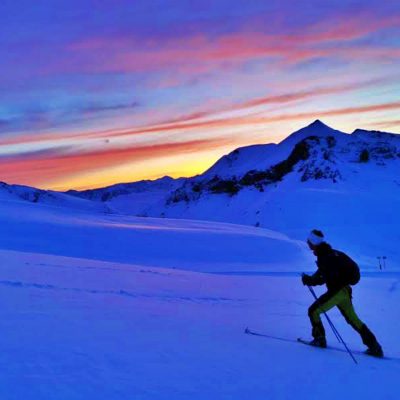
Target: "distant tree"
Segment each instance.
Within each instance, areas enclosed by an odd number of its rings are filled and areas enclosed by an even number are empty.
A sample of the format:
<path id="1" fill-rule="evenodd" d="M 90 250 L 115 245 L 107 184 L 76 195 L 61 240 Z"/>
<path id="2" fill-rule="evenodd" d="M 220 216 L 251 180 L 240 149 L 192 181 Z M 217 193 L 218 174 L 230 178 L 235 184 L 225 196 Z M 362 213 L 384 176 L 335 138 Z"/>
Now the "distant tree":
<path id="1" fill-rule="evenodd" d="M 210 187 L 210 191 L 213 193 L 226 193 L 232 196 L 238 193 L 240 189 L 240 185 L 238 183 L 235 179 L 230 179 L 232 180 L 221 180 L 215 181 L 214 179 L 213 183 Z"/>
<path id="2" fill-rule="evenodd" d="M 197 183 L 196 183 L 192 186 L 192 190 L 197 193 L 201 192 L 202 189 L 201 184 Z"/>
<path id="3" fill-rule="evenodd" d="M 369 161 L 370 159 L 370 155 L 368 150 L 366 149 L 364 149 L 360 154 L 359 158 L 359 162 L 365 163 Z"/>
<path id="4" fill-rule="evenodd" d="M 326 138 L 328 145 L 328 147 L 331 148 L 335 146 L 336 144 L 336 140 L 333 136 L 329 136 Z"/>

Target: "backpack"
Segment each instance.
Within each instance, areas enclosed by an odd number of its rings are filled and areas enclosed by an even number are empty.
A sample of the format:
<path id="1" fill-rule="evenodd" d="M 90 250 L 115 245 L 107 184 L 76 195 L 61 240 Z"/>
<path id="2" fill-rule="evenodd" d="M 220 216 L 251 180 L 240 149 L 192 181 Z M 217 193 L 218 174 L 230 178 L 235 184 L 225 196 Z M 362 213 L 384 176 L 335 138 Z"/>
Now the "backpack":
<path id="1" fill-rule="evenodd" d="M 343 282 L 349 285 L 356 285 L 360 280 L 360 269 L 357 263 L 344 253 L 336 250 L 334 252 L 337 259 L 337 265 L 340 271 L 340 275 L 343 280 Z"/>

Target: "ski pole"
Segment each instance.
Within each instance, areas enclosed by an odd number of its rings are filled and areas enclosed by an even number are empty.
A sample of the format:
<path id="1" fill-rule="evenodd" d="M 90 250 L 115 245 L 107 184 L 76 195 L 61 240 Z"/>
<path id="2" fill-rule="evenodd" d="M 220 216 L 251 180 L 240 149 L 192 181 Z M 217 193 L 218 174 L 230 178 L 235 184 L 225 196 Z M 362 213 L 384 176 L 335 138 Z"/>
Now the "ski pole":
<path id="1" fill-rule="evenodd" d="M 342 343 L 352 359 L 357 365 L 358 363 L 353 354 L 346 344 L 334 325 L 326 313 L 325 311 L 324 313 L 335 335 L 341 343 Z M 317 297 L 313 289 L 308 284 L 307 286 L 315 299 L 316 301 L 317 299 Z"/>

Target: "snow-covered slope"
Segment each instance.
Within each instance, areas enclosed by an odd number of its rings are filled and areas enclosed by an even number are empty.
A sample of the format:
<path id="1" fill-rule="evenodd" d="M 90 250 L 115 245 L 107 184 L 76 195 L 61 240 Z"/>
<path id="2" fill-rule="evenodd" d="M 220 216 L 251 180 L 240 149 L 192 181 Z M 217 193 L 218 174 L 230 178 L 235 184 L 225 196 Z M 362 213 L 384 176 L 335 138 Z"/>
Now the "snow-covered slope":
<path id="1" fill-rule="evenodd" d="M 359 314 L 377 335 L 389 359 L 379 360 L 356 354 L 359 364 L 355 365 L 344 351 L 320 350 L 298 344 L 294 341 L 297 336 L 310 337 L 307 310 L 312 298 L 302 285 L 298 273 L 282 273 L 286 271 L 311 270 L 313 261 L 300 244 L 280 234 L 259 228 L 208 222 L 143 218 L 85 212 L 38 203 L 0 199 L 0 299 L 1 358 L 0 393 L 3 400 L 107 400 L 114 399 L 173 400 L 234 399 L 318 399 L 335 400 L 340 397 L 397 400 L 400 368 L 399 274 L 384 272 L 364 276 L 354 292 L 354 301 Z M 357 352 L 363 349 L 361 341 L 336 310 L 329 314 L 349 346 Z M 206 274 L 192 271 L 246 271 L 246 275 Z M 243 333 L 246 326 L 276 338 L 248 336 Z M 331 332 L 327 330 L 330 345 L 339 346 Z"/>
<path id="2" fill-rule="evenodd" d="M 344 133 L 333 129 L 317 120 L 308 126 L 297 131 L 289 136 L 279 144 L 265 144 L 255 145 L 239 148 L 227 155 L 223 157 L 208 170 L 197 179 L 201 181 L 210 179 L 216 176 L 220 178 L 229 179 L 234 177 L 238 179 L 250 171 L 255 170 L 259 171 L 266 170 L 276 164 L 288 158 L 296 144 L 311 136 L 324 138 L 330 136 L 338 140 L 344 137 Z"/>
<path id="3" fill-rule="evenodd" d="M 194 221 L 142 218 L 94 212 L 85 212 L 26 202 L 12 202 L 0 199 L 0 224 L 5 228 L 0 230 L 0 246 L 4 249 L 58 255 L 125 263 L 213 272 L 229 271 L 274 270 L 302 270 L 310 263 L 304 244 L 292 240 L 284 235 L 268 230 L 260 230 L 253 227 L 203 221 Z"/>
<path id="4" fill-rule="evenodd" d="M 174 179 L 170 177 L 166 176 L 156 180 L 147 180 L 130 183 L 122 183 L 102 188 L 82 191 L 71 190 L 64 193 L 84 199 L 107 203 L 112 209 L 117 210 L 121 213 L 126 213 L 139 216 L 146 215 L 145 211 L 150 205 L 161 208 L 165 203 L 167 197 L 175 190 L 185 182 L 185 178 Z"/>
<path id="5" fill-rule="evenodd" d="M 20 202 L 41 205 L 46 205 L 50 207 L 63 208 L 71 210 L 77 210 L 106 213 L 111 213 L 112 209 L 106 204 L 97 203 L 64 194 L 59 192 L 42 190 L 31 187 L 19 185 L 10 185 L 0 181 L 0 202 L 6 205 L 11 202 Z M 2 209 L 7 210 L 5 205 Z"/>

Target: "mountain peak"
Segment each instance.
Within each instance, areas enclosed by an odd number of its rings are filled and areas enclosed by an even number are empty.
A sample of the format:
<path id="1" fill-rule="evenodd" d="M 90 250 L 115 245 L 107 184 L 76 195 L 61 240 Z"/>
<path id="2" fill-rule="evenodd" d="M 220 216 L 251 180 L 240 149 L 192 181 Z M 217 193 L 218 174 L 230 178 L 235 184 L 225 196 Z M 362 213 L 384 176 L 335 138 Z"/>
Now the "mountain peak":
<path id="1" fill-rule="evenodd" d="M 328 128 L 332 129 L 327 124 L 323 123 L 320 119 L 316 119 L 316 120 L 307 126 L 306 128 Z"/>
<path id="2" fill-rule="evenodd" d="M 291 135 L 289 137 L 294 135 L 297 136 L 300 132 L 303 136 L 305 133 L 306 135 L 311 133 L 312 135 L 319 134 L 325 135 L 328 134 L 333 134 L 334 132 L 338 132 L 343 133 L 332 128 L 318 119 L 315 120 L 315 121 L 308 125 L 295 132 Z"/>
<path id="3" fill-rule="evenodd" d="M 342 132 L 334 129 L 322 122 L 322 121 L 318 119 L 310 124 L 294 132 L 284 139 L 281 143 L 282 144 L 284 143 L 290 147 L 302 140 L 310 136 L 319 136 L 321 137 L 346 135 Z"/>

